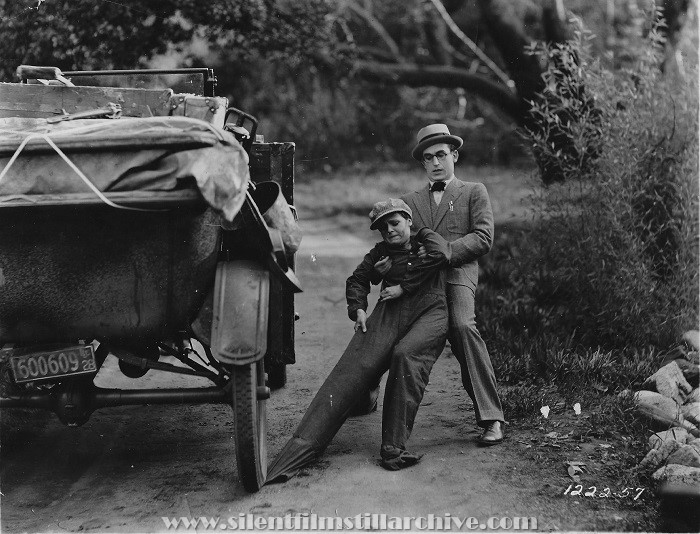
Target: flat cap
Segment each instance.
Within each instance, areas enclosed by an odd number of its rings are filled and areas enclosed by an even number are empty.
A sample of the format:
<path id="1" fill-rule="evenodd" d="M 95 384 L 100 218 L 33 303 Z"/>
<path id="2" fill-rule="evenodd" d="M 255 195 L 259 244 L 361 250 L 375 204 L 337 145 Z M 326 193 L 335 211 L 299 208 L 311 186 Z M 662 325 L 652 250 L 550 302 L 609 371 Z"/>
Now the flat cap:
<path id="1" fill-rule="evenodd" d="M 378 223 L 381 218 L 392 213 L 398 212 L 402 212 L 412 219 L 412 211 L 408 205 L 403 200 L 391 198 L 390 199 L 378 202 L 374 205 L 369 215 L 371 221 L 370 228 L 372 230 L 376 229 L 376 223 Z"/>

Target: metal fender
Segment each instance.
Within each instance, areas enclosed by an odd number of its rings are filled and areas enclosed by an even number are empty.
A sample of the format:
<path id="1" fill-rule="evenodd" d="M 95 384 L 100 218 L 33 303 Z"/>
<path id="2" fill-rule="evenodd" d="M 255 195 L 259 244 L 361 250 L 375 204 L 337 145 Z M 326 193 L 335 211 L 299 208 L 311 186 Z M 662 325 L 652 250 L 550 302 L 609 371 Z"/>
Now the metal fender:
<path id="1" fill-rule="evenodd" d="M 251 363 L 263 358 L 267 349 L 267 339 L 269 300 L 269 271 L 259 263 L 249 260 L 221 261 L 217 267 L 214 292 L 211 348 L 213 356 L 223 364 L 242 365 Z"/>

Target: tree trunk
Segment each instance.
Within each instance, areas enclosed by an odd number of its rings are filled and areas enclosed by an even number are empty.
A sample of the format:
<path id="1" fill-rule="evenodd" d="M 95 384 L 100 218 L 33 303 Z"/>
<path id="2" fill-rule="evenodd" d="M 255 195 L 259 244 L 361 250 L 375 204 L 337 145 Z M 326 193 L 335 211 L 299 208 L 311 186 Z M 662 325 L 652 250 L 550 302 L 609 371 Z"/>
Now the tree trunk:
<path id="1" fill-rule="evenodd" d="M 527 124 L 529 105 L 526 101 L 534 99 L 535 95 L 544 88 L 541 76 L 541 67 L 537 58 L 526 53 L 526 48 L 533 39 L 526 34 L 523 21 L 516 14 L 513 0 L 477 0 L 483 21 L 487 27 L 491 38 L 497 47 L 506 66 L 507 71 L 515 83 L 519 99 L 519 114 L 521 118 L 518 122 Z"/>
<path id="2" fill-rule="evenodd" d="M 687 16 L 687 12 L 690 5 L 690 0 L 659 0 L 660 5 L 666 25 L 660 29 L 664 34 L 666 38 L 666 44 L 665 59 L 662 67 L 665 73 L 676 76 L 682 79 L 686 76 L 682 58 L 678 49 L 678 45 L 681 32 Z"/>
<path id="3" fill-rule="evenodd" d="M 514 3 L 510 0 L 477 0 L 483 19 L 489 30 L 490 35 L 507 65 L 507 69 L 515 83 L 518 93 L 521 119 L 520 123 L 533 132 L 541 131 L 542 127 L 529 112 L 530 108 L 529 101 L 536 100 L 545 87 L 542 77 L 542 67 L 538 58 L 527 53 L 526 49 L 532 39 L 525 31 L 523 19 L 516 14 Z M 550 43 L 560 43 L 566 41 L 569 35 L 565 20 L 565 14 L 562 0 L 545 0 L 541 13 L 542 26 L 545 40 Z M 560 160 L 535 150 L 533 154 L 540 169 L 540 176 L 545 184 L 564 180 L 565 174 L 562 169 Z M 547 144 L 554 148 L 553 153 L 576 154 L 577 148 L 566 132 L 552 128 L 547 131 Z M 584 100 L 592 106 L 594 102 L 587 97 L 583 86 L 575 97 Z M 563 124 L 570 120 L 575 121 L 578 117 L 569 117 L 563 109 L 560 114 Z M 560 70 L 566 68 L 559 65 Z"/>

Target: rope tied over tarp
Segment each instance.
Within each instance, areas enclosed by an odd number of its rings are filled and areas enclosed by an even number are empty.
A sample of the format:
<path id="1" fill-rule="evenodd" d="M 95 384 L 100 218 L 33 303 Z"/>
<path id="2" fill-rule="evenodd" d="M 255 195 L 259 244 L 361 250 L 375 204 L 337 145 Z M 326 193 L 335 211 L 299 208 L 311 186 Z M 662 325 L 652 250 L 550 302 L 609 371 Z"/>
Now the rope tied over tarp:
<path id="1" fill-rule="evenodd" d="M 160 212 L 168 210 L 156 209 L 138 208 L 117 204 L 108 199 L 92 182 L 68 157 L 55 143 L 48 134 L 42 133 L 34 133 L 26 136 L 15 151 L 8 163 L 0 173 L 0 183 L 28 143 L 34 139 L 43 139 L 68 165 L 83 181 L 102 202 L 114 208 L 134 211 L 147 212 Z"/>
<path id="2" fill-rule="evenodd" d="M 136 121 L 140 124 L 146 124 L 150 127 L 140 130 L 141 134 L 151 131 L 157 131 L 162 128 L 172 129 L 179 131 L 197 130 L 201 131 L 206 130 L 213 134 L 219 142 L 227 142 L 221 130 L 203 120 L 182 116 L 175 117 L 147 117 L 135 119 L 119 120 L 103 120 L 95 124 L 81 124 L 77 126 L 72 123 L 69 128 L 65 122 L 50 123 L 47 119 L 41 119 L 46 125 L 46 133 L 50 132 L 53 138 L 58 140 L 66 136 L 73 137 L 84 134 L 90 134 L 100 131 L 109 130 L 116 131 L 129 126 L 132 121 Z M 26 136 L 28 132 L 19 130 L 0 127 L 0 133 L 19 136 Z"/>
<path id="3" fill-rule="evenodd" d="M 204 200 L 227 221 L 232 221 L 245 201 L 245 187 L 250 181 L 248 155 L 232 134 L 197 118 L 168 116 L 162 117 L 129 118 L 125 120 L 87 119 L 49 124 L 46 118 L 16 117 L 0 118 L 0 196 L 5 200 L 12 195 L 41 195 L 45 193 L 87 193 L 101 204 L 134 210 L 139 204 L 111 197 L 113 192 L 146 191 L 171 191 L 190 186 L 194 182 Z M 149 204 L 137 211 L 162 211 Z M 60 156 L 69 167 L 58 161 Z M 108 196 L 115 202 L 105 201 Z"/>

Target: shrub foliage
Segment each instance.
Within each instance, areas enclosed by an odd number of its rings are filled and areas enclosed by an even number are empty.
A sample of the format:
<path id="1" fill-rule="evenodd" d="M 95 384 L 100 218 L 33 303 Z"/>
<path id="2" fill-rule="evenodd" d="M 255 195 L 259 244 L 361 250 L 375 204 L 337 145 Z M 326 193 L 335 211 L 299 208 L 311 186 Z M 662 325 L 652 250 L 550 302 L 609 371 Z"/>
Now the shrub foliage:
<path id="1" fill-rule="evenodd" d="M 580 27 L 572 41 L 554 48 L 539 44 L 532 50 L 548 65 L 544 76 L 547 88 L 531 106 L 540 128 L 525 133 L 539 162 L 543 177 L 557 173 L 535 195 L 535 219 L 528 245 L 531 249 L 523 258 L 513 276 L 517 277 L 518 301 L 541 319 L 539 326 L 592 346 L 645 348 L 649 346 L 668 347 L 684 329 L 698 328 L 698 129 L 697 72 L 680 81 L 662 74 L 662 44 L 656 25 L 637 51 L 635 65 L 613 73 L 591 59 L 587 46 L 588 35 Z"/>

